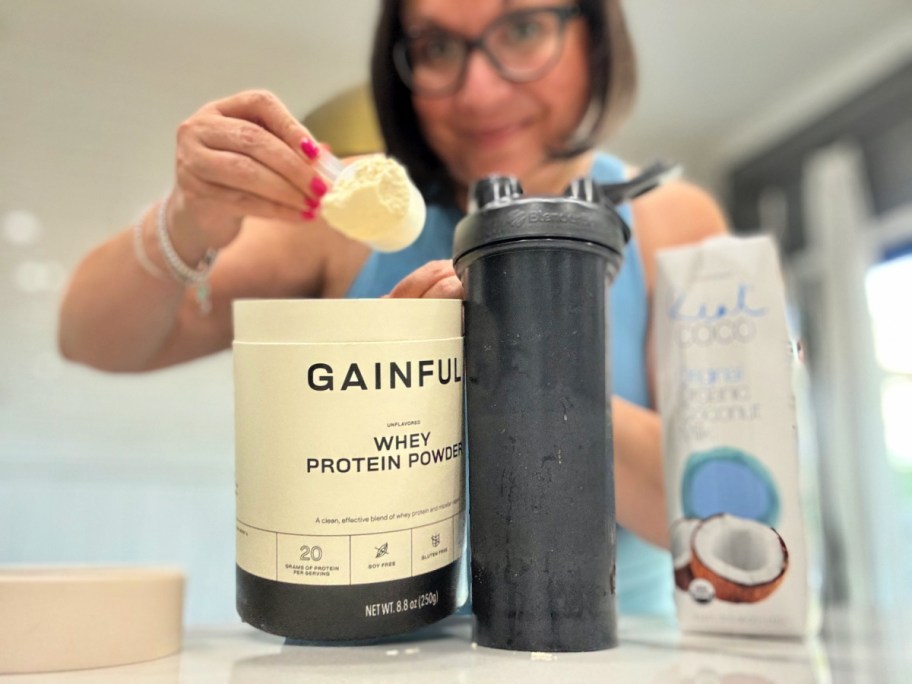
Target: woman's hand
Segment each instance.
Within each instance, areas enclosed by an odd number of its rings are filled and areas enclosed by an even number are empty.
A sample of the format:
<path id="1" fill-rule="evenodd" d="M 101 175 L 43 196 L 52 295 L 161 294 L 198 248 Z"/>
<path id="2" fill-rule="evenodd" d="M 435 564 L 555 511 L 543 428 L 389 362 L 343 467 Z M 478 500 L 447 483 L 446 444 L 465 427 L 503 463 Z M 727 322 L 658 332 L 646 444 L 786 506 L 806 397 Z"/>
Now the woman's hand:
<path id="1" fill-rule="evenodd" d="M 309 163 L 320 152 L 309 133 L 274 95 L 265 91 L 247 91 L 206 105 L 180 125 L 177 132 L 176 181 L 167 209 L 168 224 L 177 249 L 192 263 L 209 248 L 222 248 L 236 237 L 245 216 L 292 221 L 311 220 L 327 187 Z"/>
<path id="2" fill-rule="evenodd" d="M 463 295 L 462 284 L 456 275 L 451 260 L 444 259 L 429 262 L 411 273 L 398 283 L 387 296 L 395 298 L 445 298 L 461 299 Z"/>

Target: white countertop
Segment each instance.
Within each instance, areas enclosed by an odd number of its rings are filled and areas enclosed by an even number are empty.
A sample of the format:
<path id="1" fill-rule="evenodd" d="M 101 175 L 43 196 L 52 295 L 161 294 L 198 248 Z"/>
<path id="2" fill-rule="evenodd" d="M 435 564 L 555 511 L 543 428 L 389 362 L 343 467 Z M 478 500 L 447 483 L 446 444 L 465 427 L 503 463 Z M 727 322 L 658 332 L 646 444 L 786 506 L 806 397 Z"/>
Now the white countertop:
<path id="1" fill-rule="evenodd" d="M 284 640 L 241 624 L 187 630 L 180 655 L 130 666 L 62 673 L 0 677 L 3 683 L 106 682 L 277 683 L 299 681 L 311 684 L 387 683 L 554 683 L 650 684 L 654 683 L 697 684 L 784 684 L 862 682 L 907 684 L 912 681 L 912 633 L 908 619 L 862 618 L 845 613 L 830 613 L 821 637 L 803 641 L 736 638 L 681 634 L 671 621 L 651 618 L 621 618 L 618 647 L 607 651 L 577 654 L 536 654 L 502 651 L 472 646 L 470 617 L 454 616 L 409 637 L 372 646 L 342 647 L 285 646 Z"/>

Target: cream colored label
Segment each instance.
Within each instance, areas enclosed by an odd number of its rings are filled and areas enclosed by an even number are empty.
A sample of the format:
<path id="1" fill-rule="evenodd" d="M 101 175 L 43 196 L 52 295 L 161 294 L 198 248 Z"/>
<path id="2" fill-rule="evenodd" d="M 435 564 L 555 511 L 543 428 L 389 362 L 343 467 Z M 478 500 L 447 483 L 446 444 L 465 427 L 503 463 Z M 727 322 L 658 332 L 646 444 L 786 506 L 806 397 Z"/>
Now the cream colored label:
<path id="1" fill-rule="evenodd" d="M 264 578 L 302 584 L 329 585 L 361 584 L 413 577 L 442 567 L 461 557 L 464 522 L 463 371 L 461 338 L 429 341 L 344 344 L 235 344 L 237 531 L 237 562 L 242 569 Z"/>

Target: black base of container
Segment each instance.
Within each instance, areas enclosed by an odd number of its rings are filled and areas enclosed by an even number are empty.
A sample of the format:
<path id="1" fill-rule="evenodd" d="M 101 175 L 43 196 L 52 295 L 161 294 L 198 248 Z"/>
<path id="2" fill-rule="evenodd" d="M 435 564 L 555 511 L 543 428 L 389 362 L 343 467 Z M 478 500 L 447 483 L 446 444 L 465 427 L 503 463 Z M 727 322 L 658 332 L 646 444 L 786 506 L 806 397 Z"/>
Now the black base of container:
<path id="1" fill-rule="evenodd" d="M 237 596 L 237 611 L 243 621 L 263 631 L 293 639 L 326 642 L 368 640 L 409 632 L 443 619 L 455 611 L 459 560 L 440 569 L 414 577 L 377 583 L 339 586 L 318 586 L 280 582 L 259 577 L 236 566 Z M 432 592 L 437 592 L 438 603 L 395 613 L 397 602 L 413 600 Z M 392 613 L 384 614 L 378 607 L 376 615 L 369 615 L 370 607 L 391 603 Z"/>
<path id="2" fill-rule="evenodd" d="M 473 603 L 473 611 L 476 615 L 473 639 L 479 646 L 517 651 L 546 652 L 584 652 L 610 649 L 617 646 L 617 626 L 613 611 L 608 613 L 599 605 L 574 616 L 548 612 L 547 597 L 536 597 L 524 596 L 515 602 L 525 605 L 525 613 L 521 615 L 507 609 L 506 605 L 495 606 L 479 605 L 477 599 Z"/>

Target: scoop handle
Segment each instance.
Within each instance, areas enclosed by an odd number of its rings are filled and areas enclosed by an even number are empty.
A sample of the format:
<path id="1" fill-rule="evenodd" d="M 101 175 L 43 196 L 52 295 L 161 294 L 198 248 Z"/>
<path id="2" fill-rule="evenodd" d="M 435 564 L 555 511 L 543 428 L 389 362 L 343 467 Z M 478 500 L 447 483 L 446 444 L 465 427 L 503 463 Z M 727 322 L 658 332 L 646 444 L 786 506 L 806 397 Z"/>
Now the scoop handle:
<path id="1" fill-rule="evenodd" d="M 318 172 L 329 180 L 334 182 L 346 167 L 340 160 L 327 150 L 323 149 L 313 163 Z"/>

